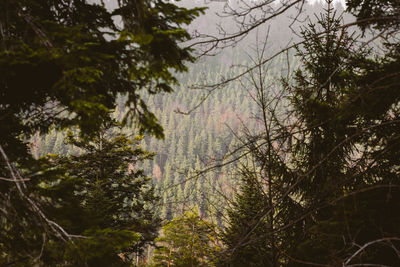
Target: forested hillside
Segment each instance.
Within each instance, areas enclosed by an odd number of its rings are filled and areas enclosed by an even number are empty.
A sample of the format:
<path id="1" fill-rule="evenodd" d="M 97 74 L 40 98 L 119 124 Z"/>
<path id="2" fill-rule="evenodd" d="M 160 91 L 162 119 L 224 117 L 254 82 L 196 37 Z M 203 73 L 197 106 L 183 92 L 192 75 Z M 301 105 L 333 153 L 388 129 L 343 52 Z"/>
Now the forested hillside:
<path id="1" fill-rule="evenodd" d="M 237 178 L 234 171 L 236 164 L 228 164 L 201 175 L 197 174 L 206 168 L 225 163 L 224 160 L 232 160 L 231 153 L 241 146 L 240 137 L 246 129 L 257 129 L 259 111 L 251 95 L 254 91 L 248 86 L 248 82 L 243 79 L 209 94 L 206 89 L 193 89 L 194 85 L 218 83 L 226 77 L 234 76 L 241 73 L 251 62 L 251 57 L 255 55 L 256 48 L 254 44 L 256 36 L 250 36 L 238 47 L 230 47 L 213 56 L 202 58 L 197 62 L 189 66 L 189 72 L 177 75 L 180 85 L 174 88 L 174 93 L 151 95 L 145 95 L 150 109 L 154 112 L 165 132 L 165 141 L 146 136 L 142 143 L 142 149 L 157 153 L 153 161 L 146 161 L 143 166 L 145 173 L 154 179 L 158 193 L 162 199 L 159 212 L 162 218 L 170 219 L 195 205 L 199 207 L 202 214 L 207 216 L 211 213 L 220 212 L 227 203 L 225 197 L 231 199 L 237 186 Z M 33 140 L 33 154 L 38 157 L 51 153 L 59 154 L 80 153 L 76 148 L 63 144 L 67 133 L 54 130 L 47 135 L 35 136 Z M 282 56 L 269 63 L 267 83 L 274 87 L 280 87 L 278 80 L 287 74 L 288 59 L 292 68 L 297 68 L 298 62 L 292 53 L 289 58 Z M 297 38 L 286 26 L 279 32 L 277 25 L 290 23 L 288 19 L 283 17 L 271 22 L 268 43 L 270 56 L 284 45 L 290 35 Z M 223 4 L 219 3 L 210 5 L 208 13 L 195 21 L 190 26 L 198 31 L 213 30 L 220 19 L 214 12 L 222 11 Z M 323 3 L 317 3 L 307 7 L 304 17 L 323 11 Z M 124 97 L 120 97 L 114 116 L 120 120 L 125 113 Z M 217 220 L 220 224 L 223 220 L 220 213 Z M 127 134 L 132 134 L 135 130 L 126 129 Z M 192 111 L 187 116 L 187 111 Z M 259 35 L 265 37 L 265 33 Z"/>
<path id="2" fill-rule="evenodd" d="M 9 266 L 330 266 L 398 266 L 400 262 L 399 201 L 400 197 L 399 128 L 399 6 L 398 1 L 346 0 L 346 7 L 328 0 L 311 4 L 301 0 L 269 1 L 173 1 L 151 0 L 127 1 L 45 1 L 29 0 L 19 4 L 12 0 L 6 0 L 0 7 L 0 70 L 0 112 L 0 156 L 0 265 Z"/>

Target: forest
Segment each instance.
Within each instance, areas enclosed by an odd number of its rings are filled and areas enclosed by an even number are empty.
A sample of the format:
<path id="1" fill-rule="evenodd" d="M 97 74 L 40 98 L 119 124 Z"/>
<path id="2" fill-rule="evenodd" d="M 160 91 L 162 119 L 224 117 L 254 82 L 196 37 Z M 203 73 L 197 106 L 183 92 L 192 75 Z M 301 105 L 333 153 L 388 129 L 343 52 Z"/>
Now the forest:
<path id="1" fill-rule="evenodd" d="M 400 267 L 400 2 L 396 0 L 279 0 L 0 0 L 0 266 L 97 266 L 186 267 L 202 266 L 221 267 L 348 266 Z"/>

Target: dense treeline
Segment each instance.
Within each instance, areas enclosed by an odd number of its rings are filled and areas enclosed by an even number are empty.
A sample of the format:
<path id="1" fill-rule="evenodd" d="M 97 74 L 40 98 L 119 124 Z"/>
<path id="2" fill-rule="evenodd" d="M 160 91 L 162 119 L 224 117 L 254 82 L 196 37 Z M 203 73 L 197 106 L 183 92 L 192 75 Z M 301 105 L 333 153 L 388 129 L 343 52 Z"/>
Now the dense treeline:
<path id="1" fill-rule="evenodd" d="M 132 26 L 144 23 L 137 10 L 151 14 L 171 14 L 170 26 L 192 21 L 200 10 L 183 9 L 167 4 L 153 13 L 151 1 L 142 1 L 140 5 L 118 4 L 114 14 L 124 16 L 126 29 L 116 34 L 119 42 L 133 42 L 132 46 L 122 46 L 120 51 L 129 47 L 135 51 L 135 61 L 146 55 L 146 61 L 116 69 L 131 77 L 114 77 L 115 86 L 131 78 L 133 92 L 121 88 L 97 99 L 95 89 L 82 93 L 83 99 L 61 95 L 63 82 L 54 83 L 55 94 L 37 102 L 7 103 L 11 96 L 7 86 L 14 85 L 13 79 L 4 78 L 2 110 L 16 120 L 5 127 L 1 150 L 5 165 L 1 167 L 3 215 L 0 247 L 5 251 L 1 256 L 0 263 L 17 265 L 36 264 L 107 266 L 138 264 L 139 256 L 151 266 L 399 266 L 399 226 L 398 120 L 399 82 L 398 3 L 393 1 L 348 0 L 346 11 L 330 2 L 299 6 L 251 32 L 233 48 L 229 46 L 213 57 L 205 57 L 189 65 L 188 73 L 178 73 L 185 70 L 184 61 L 193 61 L 189 50 L 174 46 L 175 41 L 188 40 L 189 36 L 180 28 L 171 29 L 155 16 L 151 21 L 165 30 L 165 34 Z M 261 17 L 277 12 L 279 4 L 270 10 L 265 2 L 254 8 L 229 1 L 225 4 L 211 3 L 210 8 L 221 8 L 235 19 L 222 26 L 227 32 L 244 31 Z M 86 72 L 76 72 L 70 90 L 78 95 L 82 87 L 93 88 L 107 79 L 89 66 Z M 209 14 L 198 18 L 189 27 L 201 34 L 222 18 Z M 99 24 L 86 27 L 99 28 L 110 7 L 86 4 L 94 13 L 100 10 Z M 53 110 L 42 114 L 52 119 L 38 117 L 31 124 L 25 114 L 31 109 Z M 39 35 L 39 45 L 52 46 L 53 36 L 44 38 L 40 33 L 43 29 L 33 24 L 33 32 Z M 288 40 L 299 43 L 272 60 L 264 60 L 286 46 Z M 159 38 L 167 38 L 170 45 L 159 62 Z M 21 199 L 28 203 L 6 200 L 14 191 L 13 182 L 20 191 Z M 91 62 L 91 44 L 85 42 L 82 62 Z M 19 45 L 4 43 L 4 67 L 8 64 L 8 46 L 19 49 Z M 356 29 L 342 25 L 357 18 Z M 163 65 L 175 68 L 174 78 Z M 47 24 L 38 20 L 38 24 L 48 31 Z M 249 14 L 254 15 L 250 21 L 241 20 Z M 110 50 L 102 50 L 105 61 Z M 17 232 L 28 229 L 23 236 L 17 236 Z M 200 3 L 186 3 L 191 9 Z M 125 18 L 128 13 L 139 20 Z M 155 239 L 156 250 L 149 247 Z M 136 86 L 149 89 L 138 92 Z M 15 251 L 17 242 L 23 249 Z M 283 7 L 296 2 L 288 0 Z M 235 27 L 240 20 L 243 28 Z M 16 67 L 14 76 L 20 75 Z"/>
<path id="2" fill-rule="evenodd" d="M 236 135 L 245 128 L 254 129 L 259 128 L 257 121 L 252 119 L 258 112 L 257 107 L 253 104 L 250 96 L 252 92 L 244 90 L 241 83 L 236 83 L 221 90 L 209 97 L 196 109 L 188 115 L 179 113 L 197 105 L 205 94 L 190 89 L 191 85 L 197 83 L 203 78 L 210 82 L 217 82 L 219 77 L 226 76 L 232 73 L 239 73 L 243 68 L 231 68 L 225 64 L 212 65 L 207 61 L 192 66 L 188 73 L 178 76 L 181 81 L 180 87 L 175 88 L 174 93 L 154 96 L 149 96 L 147 103 L 157 116 L 166 136 L 165 140 L 159 140 L 148 136 L 140 143 L 143 149 L 157 153 L 152 161 L 145 162 L 141 165 L 147 175 L 152 176 L 162 200 L 161 217 L 170 219 L 187 208 L 197 205 L 203 215 L 207 216 L 220 209 L 212 205 L 222 205 L 223 199 L 217 196 L 222 193 L 231 198 L 235 183 L 233 170 L 234 166 L 228 165 L 203 175 L 196 176 L 197 172 L 207 167 L 222 162 L 241 144 Z M 66 133 L 53 130 L 47 135 L 33 137 L 33 148 L 35 156 L 43 156 L 48 153 L 61 154 L 79 154 L 79 148 L 64 144 Z M 286 60 L 282 58 L 270 68 L 268 76 L 271 84 L 284 69 Z M 117 109 L 114 114 L 116 118 L 122 118 L 125 111 L 122 104 L 124 97 L 120 97 Z M 235 58 L 234 51 L 230 50 L 220 57 Z M 223 220 L 220 213 L 216 218 L 220 224 Z M 127 128 L 124 133 L 132 133 L 135 129 Z M 245 65 L 245 61 L 237 63 Z"/>
<path id="3" fill-rule="evenodd" d="M 206 94 L 206 90 L 191 90 L 193 84 L 220 82 L 221 78 L 239 74 L 251 62 L 248 56 L 243 55 L 240 48 L 227 48 L 219 55 L 203 59 L 190 66 L 188 72 L 177 76 L 180 82 L 180 86 L 174 88 L 174 92 L 169 94 L 147 95 L 149 108 L 155 114 L 164 130 L 166 140 L 160 140 L 146 136 L 142 144 L 143 149 L 157 153 L 153 161 L 144 163 L 143 167 L 146 174 L 154 178 L 158 193 L 162 198 L 160 214 L 163 218 L 169 219 L 181 213 L 184 209 L 197 205 L 203 215 L 215 215 L 217 223 L 221 224 L 224 220 L 221 208 L 228 203 L 219 195 L 223 194 L 231 200 L 232 193 L 237 187 L 237 176 L 232 170 L 236 167 L 229 165 L 215 170 L 204 175 L 196 176 L 196 172 L 223 160 L 239 147 L 241 143 L 236 136 L 246 128 L 255 129 L 260 127 L 259 123 L 254 118 L 260 113 L 251 97 L 252 89 L 245 89 L 243 82 L 233 83 L 209 96 L 202 104 L 189 115 L 183 115 L 178 111 L 188 111 L 197 105 Z M 65 146 L 63 142 L 66 133 L 53 131 L 48 135 L 34 138 L 34 154 L 39 157 L 49 153 L 61 154 L 72 153 L 78 153 L 77 148 Z M 293 34 L 290 30 L 275 32 L 277 25 L 288 24 L 288 18 L 279 18 L 271 23 L 270 43 L 275 51 Z M 284 56 L 274 61 L 268 68 L 268 83 L 273 83 L 287 72 L 287 58 Z M 200 31 L 212 27 L 212 23 L 216 23 L 217 18 L 213 18 L 213 11 L 205 16 L 198 18 L 191 27 L 196 28 Z M 323 3 L 307 7 L 305 17 L 323 11 Z M 114 114 L 116 118 L 121 119 L 126 111 L 123 104 L 124 98 L 120 96 L 119 103 Z M 293 57 L 289 59 L 292 68 L 296 67 L 298 60 Z M 197 176 L 186 183 L 186 178 Z M 255 42 L 255 37 L 248 37 Z M 127 134 L 132 130 L 127 129 Z"/>

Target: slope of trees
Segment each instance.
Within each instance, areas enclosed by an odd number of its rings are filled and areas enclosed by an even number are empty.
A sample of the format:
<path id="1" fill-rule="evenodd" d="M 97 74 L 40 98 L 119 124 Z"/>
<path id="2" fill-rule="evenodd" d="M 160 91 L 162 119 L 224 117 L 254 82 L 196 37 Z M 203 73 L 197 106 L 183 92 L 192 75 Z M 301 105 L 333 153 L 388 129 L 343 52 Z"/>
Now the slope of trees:
<path id="1" fill-rule="evenodd" d="M 253 89 L 244 87 L 241 82 L 228 84 L 223 90 L 216 91 L 188 116 L 175 111 L 186 112 L 194 107 L 208 94 L 206 90 L 192 90 L 191 84 L 216 83 L 225 78 L 239 74 L 250 63 L 247 56 L 243 55 L 240 48 L 226 50 L 218 56 L 202 59 L 189 67 L 189 73 L 177 75 L 181 85 L 175 88 L 172 94 L 142 95 L 165 130 L 166 140 L 159 140 L 146 136 L 142 144 L 146 150 L 157 152 L 154 161 L 142 165 L 147 175 L 155 174 L 158 192 L 164 204 L 159 211 L 162 216 L 168 215 L 169 219 L 181 212 L 183 208 L 198 205 L 202 213 L 207 214 L 214 213 L 218 214 L 217 221 L 221 224 L 225 219 L 222 210 L 226 203 L 222 194 L 227 194 L 230 199 L 236 183 L 231 166 L 226 166 L 185 182 L 188 177 L 196 176 L 197 171 L 215 163 L 221 164 L 226 157 L 240 145 L 236 135 L 246 128 L 253 129 L 261 128 L 261 124 L 252 118 L 259 116 L 259 111 L 252 101 Z M 36 138 L 37 146 L 41 148 L 40 154 L 64 152 L 77 153 L 76 148 L 56 145 L 63 139 L 61 132 L 52 131 L 49 135 Z M 276 77 L 280 77 L 287 69 L 286 57 L 280 57 L 271 64 L 268 73 L 268 83 L 275 83 Z M 289 29 L 285 32 L 271 33 L 271 43 L 276 51 L 291 33 Z M 211 23 L 217 19 L 210 19 L 211 14 L 198 19 L 192 27 L 199 27 L 201 31 L 215 26 Z M 119 119 L 127 112 L 123 104 L 126 98 L 120 97 L 114 113 L 115 117 Z M 286 18 L 280 18 L 271 23 L 271 31 L 275 31 L 276 27 L 288 23 Z M 307 14 L 311 15 L 315 12 L 322 10 L 323 5 L 307 6 Z M 292 68 L 298 64 L 296 59 L 290 54 Z M 253 36 L 248 42 L 256 41 Z M 234 63 L 236 67 L 229 67 Z M 131 129 L 126 129 L 128 134 Z M 216 7 L 221 4 L 215 3 Z"/>
<path id="2" fill-rule="evenodd" d="M 36 177 L 37 181 L 27 183 L 27 191 L 68 232 L 90 238 L 73 240 L 66 249 L 56 237 L 58 232 L 48 226 L 46 239 L 40 235 L 41 224 L 23 202 L 16 204 L 14 215 L 1 221 L 7 226 L 18 217 L 28 218 L 15 228 L 4 227 L 3 236 L 14 240 L 16 231 L 34 225 L 19 242 L 31 241 L 32 247 L 23 249 L 18 256 L 20 263 L 46 261 L 55 263 L 64 256 L 70 264 L 96 264 L 107 261 L 122 264 L 154 239 L 158 222 L 154 213 L 165 220 L 164 235 L 160 240 L 154 263 L 163 266 L 211 265 L 230 266 L 326 266 L 399 265 L 398 201 L 399 193 L 399 138 L 399 84 L 398 1 L 348 0 L 346 14 L 334 10 L 331 0 L 327 5 L 307 6 L 304 1 L 288 0 L 272 7 L 270 1 L 244 2 L 211 3 L 225 6 L 224 14 L 232 18 L 219 38 L 201 35 L 193 47 L 200 47 L 199 53 L 212 53 L 224 48 L 222 53 L 208 59 L 202 59 L 191 66 L 188 74 L 175 73 L 182 86 L 171 86 L 176 80 L 167 69 L 175 66 L 177 72 L 185 69 L 181 61 L 194 59 L 188 54 L 191 50 L 173 46 L 177 53 L 166 52 L 158 62 L 158 35 L 178 41 L 188 39 L 186 33 L 178 27 L 173 29 L 161 27 L 165 34 L 147 28 L 129 35 L 123 30 L 118 38 L 103 38 L 105 42 L 132 42 L 134 64 L 122 69 L 122 76 L 127 73 L 137 88 L 148 88 L 141 92 L 132 87 L 134 95 L 123 89 L 110 92 L 101 97 L 97 107 L 95 98 L 88 97 L 103 80 L 85 72 L 70 85 L 78 91 L 88 88 L 83 97 L 71 95 L 74 99 L 85 101 L 68 110 L 67 102 L 57 103 L 58 89 L 38 106 L 59 114 L 44 124 L 40 119 L 29 121 L 24 117 L 34 101 L 24 105 L 3 102 L 4 110 L 15 107 L 18 127 L 11 123 L 4 126 L 7 139 L 2 146 L 12 148 L 17 157 L 10 160 L 3 156 L 4 196 L 11 196 L 10 175 L 18 169 L 23 174 L 17 179 Z M 86 148 L 92 146 L 104 121 L 111 118 L 125 123 L 134 113 L 139 124 L 135 127 L 124 127 L 122 131 L 127 137 L 138 130 L 162 137 L 160 125 L 164 128 L 165 141 L 145 136 L 128 158 L 120 161 L 109 153 L 88 153 Z M 176 24 L 189 22 L 199 10 L 188 11 L 161 1 L 168 18 L 176 18 Z M 71 143 L 64 143 L 66 133 L 50 128 L 51 123 L 64 126 L 73 125 L 81 127 L 83 135 Z M 206 217 L 220 228 L 222 246 L 219 252 L 209 242 L 216 237 L 204 227 L 213 225 L 197 219 Z M 112 16 L 141 8 L 152 13 L 151 1 L 142 1 L 136 5 L 116 8 Z M 28 15 L 24 20 L 39 38 L 37 42 L 49 45 L 40 33 L 47 26 L 45 22 L 30 24 Z M 85 225 L 71 221 L 58 211 L 75 207 Z M 255 47 L 248 61 L 240 50 L 229 47 L 236 44 L 243 49 L 242 36 Z M 135 165 L 128 165 L 135 156 L 150 157 L 144 150 L 156 151 L 153 162 L 139 160 Z M 97 175 L 91 164 L 100 165 L 110 161 L 108 175 Z M 194 27 L 202 31 L 219 18 L 196 20 Z M 306 17 L 299 13 L 305 10 L 308 15 L 317 12 L 317 21 L 307 19 L 308 24 L 300 29 L 296 26 Z M 130 139 L 122 135 L 115 140 L 104 140 L 104 144 L 116 142 L 125 148 Z M 0 245 L 9 251 L 3 261 L 8 264 L 14 249 L 5 242 Z M 146 209 L 155 202 L 151 187 L 161 199 L 155 211 Z M 279 54 L 273 54 L 282 48 L 283 40 L 291 37 L 296 30 L 298 34 Z M 123 24 L 130 29 L 142 24 L 122 18 Z M 280 14 L 286 8 L 295 8 L 289 20 Z M 344 25 L 348 12 L 358 20 L 350 25 Z M 275 13 L 277 24 L 263 28 Z M 75 189 L 72 194 L 62 194 L 62 186 Z M 189 207 L 199 206 L 195 214 L 184 213 Z M 91 56 L 90 46 L 78 49 Z M 26 153 L 28 137 L 33 158 Z M 278 31 L 284 25 L 292 27 L 290 31 Z M 198 234 L 190 231 L 190 225 L 202 231 Z M 351 32 L 351 25 L 360 27 L 355 33 Z M 110 8 L 93 5 L 108 13 Z M 162 24 L 158 19 L 150 16 L 152 22 Z M 124 80 L 112 80 L 123 87 Z M 101 246 L 101 241 L 108 240 L 109 246 Z M 150 183 L 145 177 L 151 174 L 154 178 Z M 256 36 L 254 29 L 262 29 L 261 34 Z M 65 157 L 55 157 L 47 153 L 61 154 Z M 135 208 L 133 213 L 127 211 L 127 206 Z M 270 40 L 278 45 L 270 49 Z M 10 60 L 4 57 L 4 69 Z M 270 33 L 266 44 L 261 40 Z M 125 62 L 122 55 L 114 60 Z M 191 249 L 183 248 L 185 244 L 192 244 Z M 169 61 L 171 54 L 178 63 Z M 101 120 L 89 121 L 99 115 Z M 158 93 L 174 90 L 173 94 Z M 4 84 L 13 84 L 4 78 Z M 155 87 L 146 87 L 155 81 Z M 47 159 L 34 160 L 47 155 Z"/>

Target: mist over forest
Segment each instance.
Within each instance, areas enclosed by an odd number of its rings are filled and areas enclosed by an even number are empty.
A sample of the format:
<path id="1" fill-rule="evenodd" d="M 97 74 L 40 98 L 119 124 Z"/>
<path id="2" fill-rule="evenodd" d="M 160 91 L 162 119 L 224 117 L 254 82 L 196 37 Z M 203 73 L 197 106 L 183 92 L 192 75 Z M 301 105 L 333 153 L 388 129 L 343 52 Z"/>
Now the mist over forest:
<path id="1" fill-rule="evenodd" d="M 280 1 L 210 0 L 139 0 L 75 1 L 3 0 L 0 7 L 0 266 L 324 266 L 400 266 L 400 119 L 400 42 L 400 5 L 397 0 L 378 1 L 372 0 L 321 1 L 287 0 Z"/>

